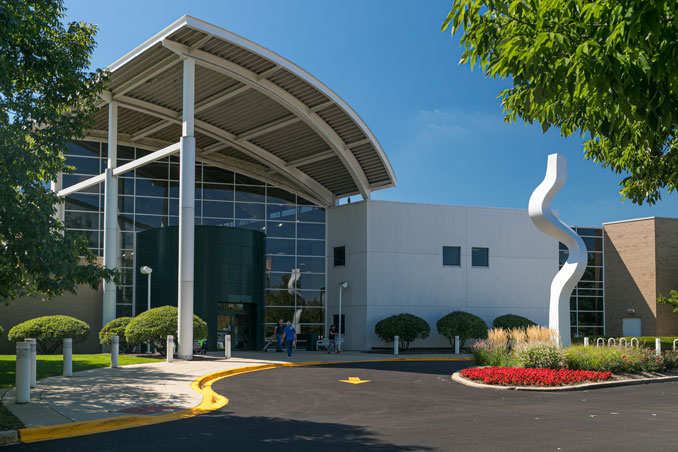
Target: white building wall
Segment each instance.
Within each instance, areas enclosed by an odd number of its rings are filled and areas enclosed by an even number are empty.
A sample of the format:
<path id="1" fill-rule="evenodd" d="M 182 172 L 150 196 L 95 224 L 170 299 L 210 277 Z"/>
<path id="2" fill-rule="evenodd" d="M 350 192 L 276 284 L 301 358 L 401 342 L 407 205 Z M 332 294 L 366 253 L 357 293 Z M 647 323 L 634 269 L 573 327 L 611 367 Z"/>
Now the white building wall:
<path id="1" fill-rule="evenodd" d="M 464 310 L 480 316 L 490 326 L 496 316 L 510 313 L 524 316 L 542 325 L 548 324 L 548 300 L 550 283 L 558 268 L 558 244 L 537 230 L 529 219 L 526 210 L 403 203 L 380 201 L 365 201 L 328 209 L 328 304 L 330 313 L 336 313 L 337 294 L 335 288 L 341 280 L 349 280 L 350 288 L 345 290 L 344 304 L 349 303 L 353 311 L 345 311 L 347 326 L 345 348 L 350 349 L 367 349 L 388 346 L 374 335 L 374 326 L 379 320 L 394 314 L 409 312 L 425 319 L 432 328 L 431 337 L 424 341 L 415 341 L 414 347 L 448 347 L 447 339 L 437 334 L 435 324 L 439 318 L 454 310 Z M 461 267 L 442 266 L 442 246 L 461 246 Z M 471 267 L 471 247 L 489 247 L 489 268 Z M 344 268 L 333 268 L 332 249 L 342 245 L 346 247 L 347 262 Z"/>

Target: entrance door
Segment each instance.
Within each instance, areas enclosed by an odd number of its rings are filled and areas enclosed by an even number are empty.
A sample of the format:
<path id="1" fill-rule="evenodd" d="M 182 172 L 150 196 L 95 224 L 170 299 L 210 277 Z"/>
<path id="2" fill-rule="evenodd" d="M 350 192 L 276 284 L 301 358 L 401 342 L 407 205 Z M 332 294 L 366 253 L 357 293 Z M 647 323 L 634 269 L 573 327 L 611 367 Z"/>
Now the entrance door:
<path id="1" fill-rule="evenodd" d="M 255 329 L 253 323 L 255 318 L 252 308 L 256 306 L 255 304 L 232 303 L 218 303 L 217 322 L 217 347 L 223 349 L 225 342 L 225 335 L 231 336 L 231 346 L 232 350 L 250 350 L 254 345 L 254 335 Z"/>

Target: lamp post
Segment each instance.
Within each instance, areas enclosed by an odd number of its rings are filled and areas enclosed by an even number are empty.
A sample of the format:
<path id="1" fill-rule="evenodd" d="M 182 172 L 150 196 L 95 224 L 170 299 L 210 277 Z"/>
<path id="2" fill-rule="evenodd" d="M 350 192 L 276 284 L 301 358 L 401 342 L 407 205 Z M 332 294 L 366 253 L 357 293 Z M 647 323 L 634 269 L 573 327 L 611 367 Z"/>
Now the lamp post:
<path id="1" fill-rule="evenodd" d="M 141 273 L 148 276 L 148 280 L 147 303 L 147 310 L 151 310 L 151 274 L 153 270 L 149 267 L 147 266 L 143 266 L 139 269 Z M 151 344 L 150 341 L 147 345 L 147 352 L 151 354 Z"/>
<path id="2" fill-rule="evenodd" d="M 339 307 L 338 334 L 339 338 L 338 343 L 338 348 L 341 352 L 342 326 L 342 293 L 344 289 L 348 287 L 348 281 L 344 281 L 339 283 Z"/>

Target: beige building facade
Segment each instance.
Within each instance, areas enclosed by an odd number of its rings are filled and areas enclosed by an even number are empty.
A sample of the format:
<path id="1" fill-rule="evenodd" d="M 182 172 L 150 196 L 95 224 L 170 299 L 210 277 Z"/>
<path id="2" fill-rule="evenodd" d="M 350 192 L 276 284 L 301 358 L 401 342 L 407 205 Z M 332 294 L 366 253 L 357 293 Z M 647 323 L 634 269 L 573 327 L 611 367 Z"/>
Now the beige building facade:
<path id="1" fill-rule="evenodd" d="M 68 293 L 49 301 L 43 301 L 37 298 L 26 298 L 15 300 L 8 306 L 0 305 L 0 323 L 6 332 L 0 336 L 0 354 L 14 354 L 16 350 L 16 344 L 7 340 L 7 334 L 12 327 L 27 320 L 42 316 L 59 315 L 67 315 L 86 322 L 90 327 L 90 334 L 82 341 L 73 343 L 73 353 L 101 353 L 101 347 L 98 340 L 98 334 L 102 327 L 102 301 L 103 292 L 101 288 L 94 290 L 88 286 L 79 286 L 76 295 Z"/>
<path id="2" fill-rule="evenodd" d="M 678 219 L 651 217 L 638 219 L 607 223 L 603 224 L 604 234 L 605 327 L 607 335 L 678 336 L 678 314 L 672 312 L 672 307 L 656 303 L 657 296 L 669 296 L 670 290 L 678 290 Z"/>

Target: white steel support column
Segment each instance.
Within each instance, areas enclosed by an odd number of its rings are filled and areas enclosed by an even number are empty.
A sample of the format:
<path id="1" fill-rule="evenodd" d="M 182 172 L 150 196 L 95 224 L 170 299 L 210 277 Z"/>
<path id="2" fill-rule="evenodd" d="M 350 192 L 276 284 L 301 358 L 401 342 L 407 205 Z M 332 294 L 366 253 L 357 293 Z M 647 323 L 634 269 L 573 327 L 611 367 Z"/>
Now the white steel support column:
<path id="1" fill-rule="evenodd" d="M 105 174 L 104 241 L 104 266 L 109 269 L 117 269 L 117 259 L 119 251 L 118 242 L 118 190 L 117 177 L 113 175 L 113 171 L 116 166 L 117 156 L 118 105 L 112 101 L 109 105 L 108 144 L 108 159 Z M 116 318 L 116 284 L 112 281 L 104 281 L 103 318 L 102 326 Z"/>
<path id="2" fill-rule="evenodd" d="M 194 107 L 195 63 L 192 58 L 186 58 L 183 63 L 183 106 L 182 131 L 180 155 L 179 239 L 178 310 L 178 358 L 183 359 L 192 359 L 193 353 L 193 323 L 194 301 L 194 239 L 195 217 L 195 149 L 194 126 Z"/>

